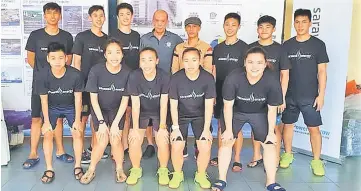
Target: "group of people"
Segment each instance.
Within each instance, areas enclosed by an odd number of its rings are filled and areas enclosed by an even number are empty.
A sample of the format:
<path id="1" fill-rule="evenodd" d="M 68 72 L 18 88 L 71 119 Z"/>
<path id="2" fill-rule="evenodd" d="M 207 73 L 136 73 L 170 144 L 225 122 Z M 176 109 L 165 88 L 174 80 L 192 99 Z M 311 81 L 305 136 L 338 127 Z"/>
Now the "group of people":
<path id="1" fill-rule="evenodd" d="M 234 161 L 231 171 L 238 172 L 242 170 L 240 155 L 243 141 L 242 126 L 246 123 L 251 124 L 254 153 L 253 159 L 247 166 L 251 168 L 264 164 L 266 176 L 266 188 L 270 191 L 285 191 L 276 181 L 277 167 L 288 168 L 293 160 L 292 148 L 293 126 L 301 111 L 309 131 L 314 159 L 310 162 L 314 175 L 321 176 L 325 174 L 323 163 L 320 159 L 321 147 L 321 136 L 319 127 L 322 123 L 320 111 L 323 106 L 326 82 L 326 66 L 329 61 L 324 43 L 319 39 L 310 35 L 311 14 L 309 10 L 299 9 L 294 12 L 294 27 L 298 35 L 281 44 L 272 40 L 277 21 L 271 16 L 266 15 L 259 18 L 257 25 L 259 40 L 249 45 L 237 38 L 237 33 L 240 28 L 241 18 L 238 13 L 230 13 L 225 16 L 223 26 L 226 38 L 223 42 L 213 47 L 199 38 L 202 22 L 198 17 L 187 18 L 184 23 L 188 38 L 185 42 L 177 35 L 167 30 L 168 16 L 164 10 L 157 10 L 153 16 L 153 30 L 141 37 L 138 32 L 132 30 L 133 8 L 130 4 L 122 3 L 117 6 L 118 29 L 109 36 L 101 31 L 106 18 L 103 7 L 98 5 L 91 6 L 88 12 L 92 25 L 90 29 L 76 35 L 74 43 L 71 34 L 57 27 L 61 16 L 61 7 L 55 3 L 46 3 L 43 8 L 46 27 L 33 31 L 30 35 L 26 46 L 28 63 L 33 69 L 33 89 L 31 101 L 32 117 L 30 155 L 23 165 L 24 169 L 30 169 L 40 161 L 37 150 L 41 132 L 44 136 L 43 145 L 46 167 L 41 182 L 50 183 L 56 178 L 52 164 L 53 138 L 56 143 L 56 158 L 67 163 L 74 163 L 74 178 L 87 185 L 95 178 L 97 163 L 103 158 L 107 158 L 106 148 L 110 143 L 111 155 L 116 167 L 116 182 L 125 182 L 131 185 L 136 184 L 142 175 L 141 159 L 152 157 L 155 153 L 153 138 L 154 134 L 159 164 L 158 173 L 158 183 L 177 189 L 184 180 L 183 169 L 184 157 L 188 156 L 187 145 L 188 125 L 191 125 L 195 139 L 195 157 L 197 161 L 197 170 L 195 174 L 195 181 L 200 187 L 220 191 L 225 189 L 227 184 L 226 178 L 234 147 Z M 73 138 L 74 157 L 66 153 L 63 146 L 62 135 L 63 118 L 67 119 Z M 218 156 L 210 161 L 213 138 L 211 122 L 212 116 L 218 119 Z M 93 136 L 90 147 L 85 150 L 84 141 L 84 131 L 89 116 Z M 213 184 L 208 180 L 207 170 L 209 163 L 219 168 L 219 178 Z M 126 175 L 123 169 L 124 155 L 129 153 L 132 167 Z M 149 144 L 143 154 L 141 148 L 145 135 Z M 168 164 L 170 158 L 174 169 L 171 179 Z M 280 147 L 282 140 L 286 151 L 280 156 Z M 82 164 L 90 164 L 85 173 Z M 261 145 L 264 151 L 262 156 L 260 149 Z"/>

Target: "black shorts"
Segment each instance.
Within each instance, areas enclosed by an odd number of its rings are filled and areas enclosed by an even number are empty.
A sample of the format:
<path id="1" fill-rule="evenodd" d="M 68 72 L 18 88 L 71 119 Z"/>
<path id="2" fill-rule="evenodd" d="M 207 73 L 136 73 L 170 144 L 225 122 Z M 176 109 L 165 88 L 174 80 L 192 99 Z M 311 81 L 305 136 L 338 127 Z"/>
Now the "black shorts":
<path id="1" fill-rule="evenodd" d="M 202 133 L 204 129 L 204 117 L 196 117 L 192 118 L 180 118 L 179 121 L 179 127 L 185 142 L 188 135 L 188 127 L 190 123 L 191 125 L 194 136 L 196 140 L 199 140 Z"/>
<path id="2" fill-rule="evenodd" d="M 118 107 L 117 109 L 109 110 L 101 110 L 104 120 L 106 125 L 110 128 L 117 114 L 118 110 Z M 99 128 L 99 121 L 96 116 L 94 111 L 91 108 L 91 113 L 93 122 L 94 124 L 94 128 L 95 132 L 97 132 Z M 125 113 L 118 124 L 119 130 L 123 130 L 124 129 L 125 117 Z"/>
<path id="3" fill-rule="evenodd" d="M 89 116 L 91 112 L 90 113 L 91 108 L 90 110 L 91 107 L 90 94 L 89 92 L 82 92 L 82 116 Z"/>
<path id="4" fill-rule="evenodd" d="M 41 116 L 42 109 L 41 108 L 41 103 L 40 96 L 35 94 L 32 94 L 31 97 L 31 114 L 32 118 L 40 118 Z"/>
<path id="5" fill-rule="evenodd" d="M 292 124 L 298 121 L 299 115 L 301 111 L 302 114 L 304 119 L 304 123 L 309 127 L 317 127 L 321 125 L 322 125 L 322 120 L 321 115 L 319 111 L 316 111 L 316 108 L 314 107 L 313 106 L 315 99 L 304 100 L 302 101 L 297 101 L 291 98 L 286 98 L 286 108 L 282 115 L 282 122 L 285 124 Z"/>
<path id="6" fill-rule="evenodd" d="M 49 111 L 49 117 L 50 123 L 52 127 L 53 131 L 56 127 L 56 126 L 58 118 L 66 118 L 68 122 L 68 124 L 72 129 L 72 126 L 75 120 L 75 109 L 74 107 L 60 108 L 55 107 L 53 108 L 49 108 L 48 113 Z"/>
<path id="7" fill-rule="evenodd" d="M 223 102 L 222 91 L 224 81 L 220 80 L 217 79 L 216 84 L 216 95 L 217 93 L 216 100 L 216 105 L 214 107 L 214 116 L 216 119 L 220 119 L 220 116 L 222 112 L 224 104 L 223 106 Z"/>
<path id="8" fill-rule="evenodd" d="M 159 117 L 154 117 L 151 116 L 147 117 L 140 117 L 139 120 L 139 129 L 146 129 L 147 127 L 151 127 L 154 129 L 152 130 L 158 131 L 159 129 L 160 121 Z M 132 128 L 134 127 L 131 124 Z"/>
<path id="9" fill-rule="evenodd" d="M 245 123 L 249 123 L 251 125 L 253 134 L 254 136 L 254 140 L 258 141 L 263 142 L 265 141 L 268 134 L 268 120 L 267 113 L 233 113 L 232 125 L 232 129 L 234 138 L 237 138 L 239 133 L 242 129 Z M 223 133 L 226 129 L 224 118 L 222 113 L 221 120 L 221 132 Z"/>

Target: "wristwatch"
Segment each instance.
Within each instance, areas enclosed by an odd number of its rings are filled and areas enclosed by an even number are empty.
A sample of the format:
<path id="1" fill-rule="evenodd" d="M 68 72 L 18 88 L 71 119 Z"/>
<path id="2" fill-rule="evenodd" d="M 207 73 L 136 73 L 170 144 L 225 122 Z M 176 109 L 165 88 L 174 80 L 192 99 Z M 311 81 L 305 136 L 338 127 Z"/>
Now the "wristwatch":
<path id="1" fill-rule="evenodd" d="M 172 130 L 175 130 L 179 129 L 179 125 L 172 125 Z"/>
<path id="2" fill-rule="evenodd" d="M 103 120 L 98 120 L 98 123 L 101 124 L 105 123 L 105 121 Z"/>

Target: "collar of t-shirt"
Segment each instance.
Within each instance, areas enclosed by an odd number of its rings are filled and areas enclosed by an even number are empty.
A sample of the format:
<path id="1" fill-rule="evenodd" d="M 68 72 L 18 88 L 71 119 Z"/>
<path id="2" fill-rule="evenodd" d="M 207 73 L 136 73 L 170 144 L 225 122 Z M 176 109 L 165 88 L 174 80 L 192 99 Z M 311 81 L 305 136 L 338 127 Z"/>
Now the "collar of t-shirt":
<path id="1" fill-rule="evenodd" d="M 184 43 L 183 41 L 183 47 L 185 48 L 194 47 L 198 47 L 200 45 L 201 41 L 198 37 L 198 40 L 195 46 L 191 46 L 188 44 L 188 40 L 187 39 Z"/>
<path id="2" fill-rule="evenodd" d="M 169 31 L 167 30 L 165 30 L 165 32 L 161 38 L 165 37 L 163 36 L 168 36 L 169 35 Z M 157 38 L 154 34 L 155 29 L 153 29 L 151 33 L 151 37 L 153 37 Z"/>

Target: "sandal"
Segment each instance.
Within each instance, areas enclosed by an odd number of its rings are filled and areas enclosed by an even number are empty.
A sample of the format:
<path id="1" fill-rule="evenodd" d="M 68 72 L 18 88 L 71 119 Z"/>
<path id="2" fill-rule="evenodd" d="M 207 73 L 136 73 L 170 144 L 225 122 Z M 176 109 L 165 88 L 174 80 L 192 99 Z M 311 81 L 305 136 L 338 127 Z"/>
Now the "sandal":
<path id="1" fill-rule="evenodd" d="M 79 181 L 81 184 L 89 184 L 95 177 L 95 171 L 89 170 L 88 168 L 88 171 L 83 175 Z"/>
<path id="2" fill-rule="evenodd" d="M 35 158 L 37 159 L 27 159 L 23 164 L 23 168 L 26 169 L 30 169 L 36 165 L 40 160 L 40 158 Z"/>
<path id="3" fill-rule="evenodd" d="M 41 179 L 42 183 L 46 184 L 50 184 L 55 178 L 55 172 L 51 170 L 46 170 L 43 175 Z M 47 173 L 51 173 L 51 176 L 48 176 Z M 46 179 L 45 181 L 43 180 L 45 177 Z"/>
<path id="4" fill-rule="evenodd" d="M 242 170 L 242 164 L 238 162 L 235 162 L 233 163 L 232 172 L 241 172 Z"/>
<path id="5" fill-rule="evenodd" d="M 281 185 L 277 183 L 275 183 L 268 185 L 267 188 L 268 191 L 286 191 L 286 189 L 282 187 L 281 186 Z"/>
<path id="6" fill-rule="evenodd" d="M 80 180 L 81 178 L 84 174 L 83 168 L 79 167 L 75 167 L 77 168 L 74 168 L 74 172 L 73 175 L 74 173 L 74 177 L 76 180 Z M 78 170 L 79 170 L 77 174 L 76 171 Z"/>
<path id="7" fill-rule="evenodd" d="M 263 164 L 263 159 L 258 159 L 260 160 L 253 161 L 248 164 L 247 165 L 248 168 L 254 168 L 262 164 Z M 255 165 L 250 165 L 254 163 L 255 163 Z"/>
<path id="8" fill-rule="evenodd" d="M 116 172 L 116 182 L 118 183 L 122 183 L 126 181 L 127 177 L 124 172 L 123 169 L 117 169 Z"/>
<path id="9" fill-rule="evenodd" d="M 218 157 L 214 157 L 216 158 L 211 159 L 210 164 L 212 166 L 218 166 Z"/>
<path id="10" fill-rule="evenodd" d="M 66 153 L 63 154 L 58 156 L 58 154 L 56 157 L 57 159 L 62 161 L 66 163 L 70 163 L 74 162 L 74 157 Z"/>
<path id="11" fill-rule="evenodd" d="M 227 183 L 226 182 L 221 180 L 217 180 L 216 182 L 212 184 L 212 188 L 211 186 L 212 191 L 223 191 L 226 187 Z"/>

